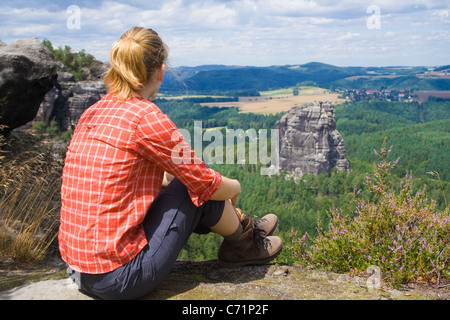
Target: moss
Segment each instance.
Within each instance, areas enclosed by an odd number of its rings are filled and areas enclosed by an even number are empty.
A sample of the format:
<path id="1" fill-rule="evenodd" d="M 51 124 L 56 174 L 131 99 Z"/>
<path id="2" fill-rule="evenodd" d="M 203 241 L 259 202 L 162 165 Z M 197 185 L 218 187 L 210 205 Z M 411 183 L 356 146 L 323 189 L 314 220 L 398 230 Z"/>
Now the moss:
<path id="1" fill-rule="evenodd" d="M 0 291 L 8 290 L 17 287 L 36 282 L 47 280 L 63 279 L 67 277 L 67 273 L 46 268 L 46 269 L 31 271 L 13 271 L 3 275 L 0 278 Z"/>

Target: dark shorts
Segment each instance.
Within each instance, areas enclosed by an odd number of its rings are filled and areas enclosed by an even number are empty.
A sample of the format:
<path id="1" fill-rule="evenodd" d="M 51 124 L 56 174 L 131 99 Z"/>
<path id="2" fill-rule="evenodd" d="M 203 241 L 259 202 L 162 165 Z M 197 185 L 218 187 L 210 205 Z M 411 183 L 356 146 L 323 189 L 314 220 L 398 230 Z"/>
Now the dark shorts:
<path id="1" fill-rule="evenodd" d="M 207 201 L 201 207 L 196 207 L 192 202 L 185 186 L 179 180 L 174 179 L 167 188 L 162 190 L 151 206 L 143 223 L 145 231 L 149 244 L 143 248 L 137 256 L 126 264 L 113 271 L 102 274 L 86 274 L 75 272 L 69 269 L 70 276 L 79 286 L 81 291 L 105 299 L 137 299 L 147 294 L 156 288 L 167 275 L 175 262 L 180 252 L 192 233 L 208 233 L 212 227 L 220 220 L 224 209 L 224 201 Z"/>

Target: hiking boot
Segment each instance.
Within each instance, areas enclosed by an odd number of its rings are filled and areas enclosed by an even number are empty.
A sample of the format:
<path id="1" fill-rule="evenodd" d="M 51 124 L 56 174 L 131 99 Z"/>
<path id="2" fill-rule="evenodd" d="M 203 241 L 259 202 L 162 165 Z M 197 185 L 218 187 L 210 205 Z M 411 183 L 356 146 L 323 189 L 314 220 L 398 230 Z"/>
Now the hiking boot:
<path id="1" fill-rule="evenodd" d="M 255 227 L 263 231 L 264 231 L 265 235 L 267 236 L 271 236 L 275 234 L 278 229 L 279 221 L 278 222 L 278 217 L 274 214 L 268 214 L 257 220 L 253 220 Z"/>
<path id="2" fill-rule="evenodd" d="M 268 214 L 257 220 L 252 219 L 253 224 L 254 222 L 255 227 L 263 231 L 264 231 L 265 235 L 267 236 L 271 236 L 275 234 L 278 229 L 279 221 L 278 222 L 278 217 L 274 214 Z M 236 210 L 241 220 L 246 217 L 248 216 L 244 214 L 243 214 L 241 209 L 237 208 L 236 209 Z"/>
<path id="3" fill-rule="evenodd" d="M 243 232 L 241 236 L 235 240 L 224 240 L 219 248 L 218 257 L 219 265 L 226 267 L 233 267 L 256 264 L 265 264 L 277 257 L 283 249 L 282 240 L 276 236 L 266 236 L 266 232 L 255 226 L 255 224 L 247 215 L 242 222 L 243 228 Z"/>

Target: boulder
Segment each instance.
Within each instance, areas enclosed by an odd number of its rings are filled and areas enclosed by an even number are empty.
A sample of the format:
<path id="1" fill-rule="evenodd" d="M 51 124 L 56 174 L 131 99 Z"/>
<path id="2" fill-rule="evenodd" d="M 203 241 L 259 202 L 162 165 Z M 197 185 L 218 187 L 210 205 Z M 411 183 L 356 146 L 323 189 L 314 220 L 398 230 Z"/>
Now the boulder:
<path id="1" fill-rule="evenodd" d="M 53 56 L 49 49 L 43 45 L 40 41 L 34 38 L 29 38 L 16 41 L 10 45 L 0 44 L 0 124 L 8 126 L 2 132 L 8 132 L 33 120 L 37 113 L 40 105 L 44 99 L 47 92 L 55 85 L 57 77 L 56 66 Z"/>
<path id="2" fill-rule="evenodd" d="M 333 106 L 330 102 L 322 103 L 315 102 L 299 106 L 294 106 L 280 120 L 278 125 L 280 140 L 280 154 L 279 161 L 280 169 L 291 173 L 295 176 L 299 177 L 305 174 L 313 174 L 328 173 L 334 166 L 339 170 L 351 170 L 346 155 L 344 141 L 342 137 L 336 128 L 336 123 Z"/>

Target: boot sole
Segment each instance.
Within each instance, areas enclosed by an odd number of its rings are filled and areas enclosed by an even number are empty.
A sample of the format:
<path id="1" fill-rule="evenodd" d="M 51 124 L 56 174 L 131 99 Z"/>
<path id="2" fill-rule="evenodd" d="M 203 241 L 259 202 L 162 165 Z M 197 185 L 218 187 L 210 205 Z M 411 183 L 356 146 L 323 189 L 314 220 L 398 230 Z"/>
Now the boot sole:
<path id="1" fill-rule="evenodd" d="M 222 260 L 219 256 L 218 263 L 219 265 L 223 267 L 237 267 L 249 265 L 261 265 L 266 264 L 276 258 L 281 252 L 283 248 L 283 244 L 278 251 L 274 254 L 272 256 L 261 259 L 246 260 L 244 261 L 241 260 L 237 261 L 230 261 Z"/>

